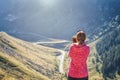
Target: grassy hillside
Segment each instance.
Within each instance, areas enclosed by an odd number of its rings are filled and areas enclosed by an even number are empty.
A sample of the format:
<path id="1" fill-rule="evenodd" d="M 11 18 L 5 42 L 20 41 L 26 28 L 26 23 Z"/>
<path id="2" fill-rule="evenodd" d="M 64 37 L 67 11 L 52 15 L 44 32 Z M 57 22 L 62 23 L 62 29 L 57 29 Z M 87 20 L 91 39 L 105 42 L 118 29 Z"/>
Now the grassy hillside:
<path id="1" fill-rule="evenodd" d="M 96 58 L 92 59 L 92 63 L 94 63 L 96 68 L 96 70 L 94 71 L 92 70 L 94 73 L 95 71 L 100 74 L 103 79 L 108 80 L 119 80 L 120 78 L 120 68 L 119 64 L 120 58 L 119 52 L 120 53 L 119 47 L 120 49 L 120 33 L 119 35 L 120 29 L 120 17 L 118 14 L 117 16 L 107 23 L 106 24 L 105 26 L 100 26 L 104 28 L 100 33 L 103 35 L 100 35 L 102 36 L 96 35 L 100 37 L 97 37 L 97 41 L 96 38 L 94 42 L 93 40 L 90 44 L 93 44 L 95 41 L 95 44 L 93 45 L 91 45 L 91 54 L 89 55 L 94 54 L 93 56 Z"/>
<path id="2" fill-rule="evenodd" d="M 0 32 L 0 80 L 45 80 L 54 79 L 53 74 L 57 74 L 56 71 L 58 72 L 58 61 L 56 56 L 54 56 L 57 52 L 57 50 L 52 48 L 45 47 L 38 45 L 23 41 L 16 38 L 14 38 L 3 32 Z"/>
<path id="3" fill-rule="evenodd" d="M 99 69 L 101 68 L 102 64 L 101 65 L 102 62 L 98 53 L 96 49 L 96 43 L 97 43 L 101 40 L 99 39 L 96 40 L 88 44 L 89 45 L 91 50 L 88 58 L 87 65 L 88 63 L 89 75 L 89 79 L 92 80 L 103 80 L 102 74 Z"/>
<path id="4" fill-rule="evenodd" d="M 91 51 L 88 62 L 89 68 L 90 78 L 93 78 L 93 79 L 90 80 L 94 80 L 94 78 L 91 76 L 95 76 L 97 80 L 98 79 L 111 80 L 119 80 L 120 78 L 120 53 L 119 55 L 120 51 L 119 49 L 120 47 L 120 32 L 119 34 L 120 30 L 120 17 L 118 14 L 116 17 L 111 20 L 111 21 L 106 24 L 106 26 L 102 26 L 105 29 L 101 31 L 102 35 L 98 37 L 95 41 L 93 41 L 89 44 L 91 48 Z M 107 26 L 110 29 L 107 29 L 106 27 Z M 90 65 L 91 65 L 91 69 L 90 70 Z M 91 74 L 94 73 L 93 75 Z M 91 64 L 90 63 L 91 61 Z"/>

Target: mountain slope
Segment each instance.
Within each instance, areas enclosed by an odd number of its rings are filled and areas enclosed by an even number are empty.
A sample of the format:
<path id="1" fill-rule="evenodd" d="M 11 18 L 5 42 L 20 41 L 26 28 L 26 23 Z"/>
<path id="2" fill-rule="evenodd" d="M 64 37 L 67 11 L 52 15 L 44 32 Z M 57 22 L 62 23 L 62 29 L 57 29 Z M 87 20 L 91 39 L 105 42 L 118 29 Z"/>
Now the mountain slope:
<path id="1" fill-rule="evenodd" d="M 120 53 L 119 55 L 120 51 L 120 33 L 119 35 L 120 29 L 120 25 L 115 28 L 115 29 L 108 33 L 104 36 L 103 37 L 101 40 L 102 41 L 100 41 L 96 44 L 96 48 L 98 52 L 101 57 L 102 62 L 103 61 L 101 70 L 103 74 L 104 79 L 106 79 L 106 80 L 110 78 L 111 79 L 119 79 L 120 77 L 119 78 L 120 74 L 120 61 L 119 63 L 120 59 Z"/>
<path id="2" fill-rule="evenodd" d="M 88 44 L 90 46 L 90 50 L 91 50 L 87 61 L 89 73 L 89 79 L 92 80 L 103 80 L 102 74 L 99 70 L 100 67 L 101 69 L 101 64 L 102 66 L 101 62 L 100 57 L 98 53 L 96 48 L 96 44 L 101 40 L 99 39 L 96 40 Z M 99 67 L 97 67 L 98 65 Z"/>
<path id="3" fill-rule="evenodd" d="M 112 29 L 112 30 L 106 33 L 105 34 L 94 41 L 90 43 L 89 44 L 89 45 L 91 49 L 91 50 L 88 60 L 89 77 L 90 80 L 97 80 L 95 79 L 104 80 L 119 80 L 120 78 L 120 53 L 119 55 L 120 51 L 120 33 L 119 35 L 120 29 L 120 25 L 114 26 L 116 25 L 112 25 L 115 27 L 113 28 Z"/>
<path id="4" fill-rule="evenodd" d="M 106 23 L 106 25 L 108 28 L 108 29 L 104 26 L 101 27 L 104 27 L 108 30 L 104 30 L 101 31 L 102 35 L 100 37 L 98 34 L 98 38 L 95 39 L 95 41 L 93 41 L 89 44 L 91 48 L 91 51 L 90 56 L 88 62 L 89 68 L 90 78 L 97 79 L 101 78 L 99 79 L 102 80 L 100 79 L 111 80 L 119 80 L 120 78 L 120 62 L 119 64 L 120 58 L 120 54 L 119 54 L 120 52 L 119 47 L 120 49 L 120 33 L 119 35 L 120 29 L 120 17 L 118 16 L 115 17 L 117 18 L 113 18 L 110 22 Z M 95 77 L 97 78 L 94 78 Z"/>
<path id="5" fill-rule="evenodd" d="M 0 78 L 2 79 L 9 80 L 13 79 L 26 80 L 31 80 L 29 79 L 36 80 L 47 80 L 52 79 L 52 76 L 57 69 L 57 60 L 56 56 L 54 56 L 57 52 L 57 50 L 52 48 L 45 47 L 38 45 L 33 44 L 28 42 L 23 41 L 16 38 L 14 38 L 3 32 L 0 32 Z"/>

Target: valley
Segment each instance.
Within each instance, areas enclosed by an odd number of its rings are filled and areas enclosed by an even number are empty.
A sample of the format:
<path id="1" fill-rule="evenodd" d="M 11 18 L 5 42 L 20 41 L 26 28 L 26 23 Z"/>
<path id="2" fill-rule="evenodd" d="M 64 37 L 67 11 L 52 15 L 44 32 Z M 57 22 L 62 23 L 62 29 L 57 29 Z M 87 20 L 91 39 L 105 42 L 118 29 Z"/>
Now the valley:
<path id="1" fill-rule="evenodd" d="M 67 74 L 69 62 L 69 59 L 67 55 L 71 41 L 55 39 L 47 40 L 43 42 L 44 41 L 34 42 L 29 42 L 21 40 L 17 38 L 11 36 L 4 32 L 0 32 L 0 79 L 3 80 L 18 80 L 16 79 L 23 80 L 31 80 L 29 79 L 36 80 L 66 80 L 67 78 Z M 87 61 L 89 73 L 89 80 L 103 80 L 105 79 L 103 75 L 102 69 L 104 65 L 103 64 L 104 60 L 102 58 L 101 54 L 99 54 L 98 49 L 98 42 L 100 45 L 100 42 L 107 36 L 103 36 L 87 44 L 89 45 L 91 49 L 88 60 Z M 118 26 L 114 29 L 117 31 L 119 31 L 120 26 Z M 119 80 L 119 75 L 117 74 L 115 78 L 117 80 Z M 107 76 L 107 80 L 111 80 L 111 78 Z M 107 34 L 109 34 L 115 32 L 114 30 Z M 117 39 L 118 40 L 119 36 Z M 100 49 L 103 47 L 99 48 Z"/>
<path id="2" fill-rule="evenodd" d="M 0 0 L 0 80 L 67 80 L 67 75 L 69 63 L 70 61 L 67 55 L 68 51 L 69 51 L 69 47 L 72 42 L 71 40 L 73 35 L 74 35 L 81 30 L 85 31 L 87 36 L 86 41 L 90 48 L 90 53 L 87 62 L 89 73 L 89 80 L 120 80 L 120 0 Z"/>

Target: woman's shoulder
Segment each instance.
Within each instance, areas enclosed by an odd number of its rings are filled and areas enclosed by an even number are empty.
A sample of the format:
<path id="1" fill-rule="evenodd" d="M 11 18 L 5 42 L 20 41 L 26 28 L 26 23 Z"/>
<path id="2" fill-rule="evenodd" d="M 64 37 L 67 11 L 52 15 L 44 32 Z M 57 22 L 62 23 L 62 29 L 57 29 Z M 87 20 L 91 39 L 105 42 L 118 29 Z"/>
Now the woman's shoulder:
<path id="1" fill-rule="evenodd" d="M 90 48 L 90 46 L 86 44 L 86 47 L 89 48 Z"/>
<path id="2" fill-rule="evenodd" d="M 91 46 L 87 45 L 86 44 L 85 49 L 89 54 L 90 50 L 90 47 Z"/>
<path id="3" fill-rule="evenodd" d="M 87 49 L 90 49 L 90 46 L 86 44 L 84 47 Z"/>

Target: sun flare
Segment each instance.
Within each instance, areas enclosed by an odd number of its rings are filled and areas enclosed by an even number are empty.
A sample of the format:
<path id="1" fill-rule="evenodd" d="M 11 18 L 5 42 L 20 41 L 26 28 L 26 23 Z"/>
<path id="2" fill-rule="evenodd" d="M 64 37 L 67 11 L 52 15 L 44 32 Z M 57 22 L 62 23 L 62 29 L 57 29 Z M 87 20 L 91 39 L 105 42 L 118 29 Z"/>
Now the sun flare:
<path id="1" fill-rule="evenodd" d="M 44 6 L 53 6 L 56 2 L 58 0 L 41 0 L 41 4 Z"/>

